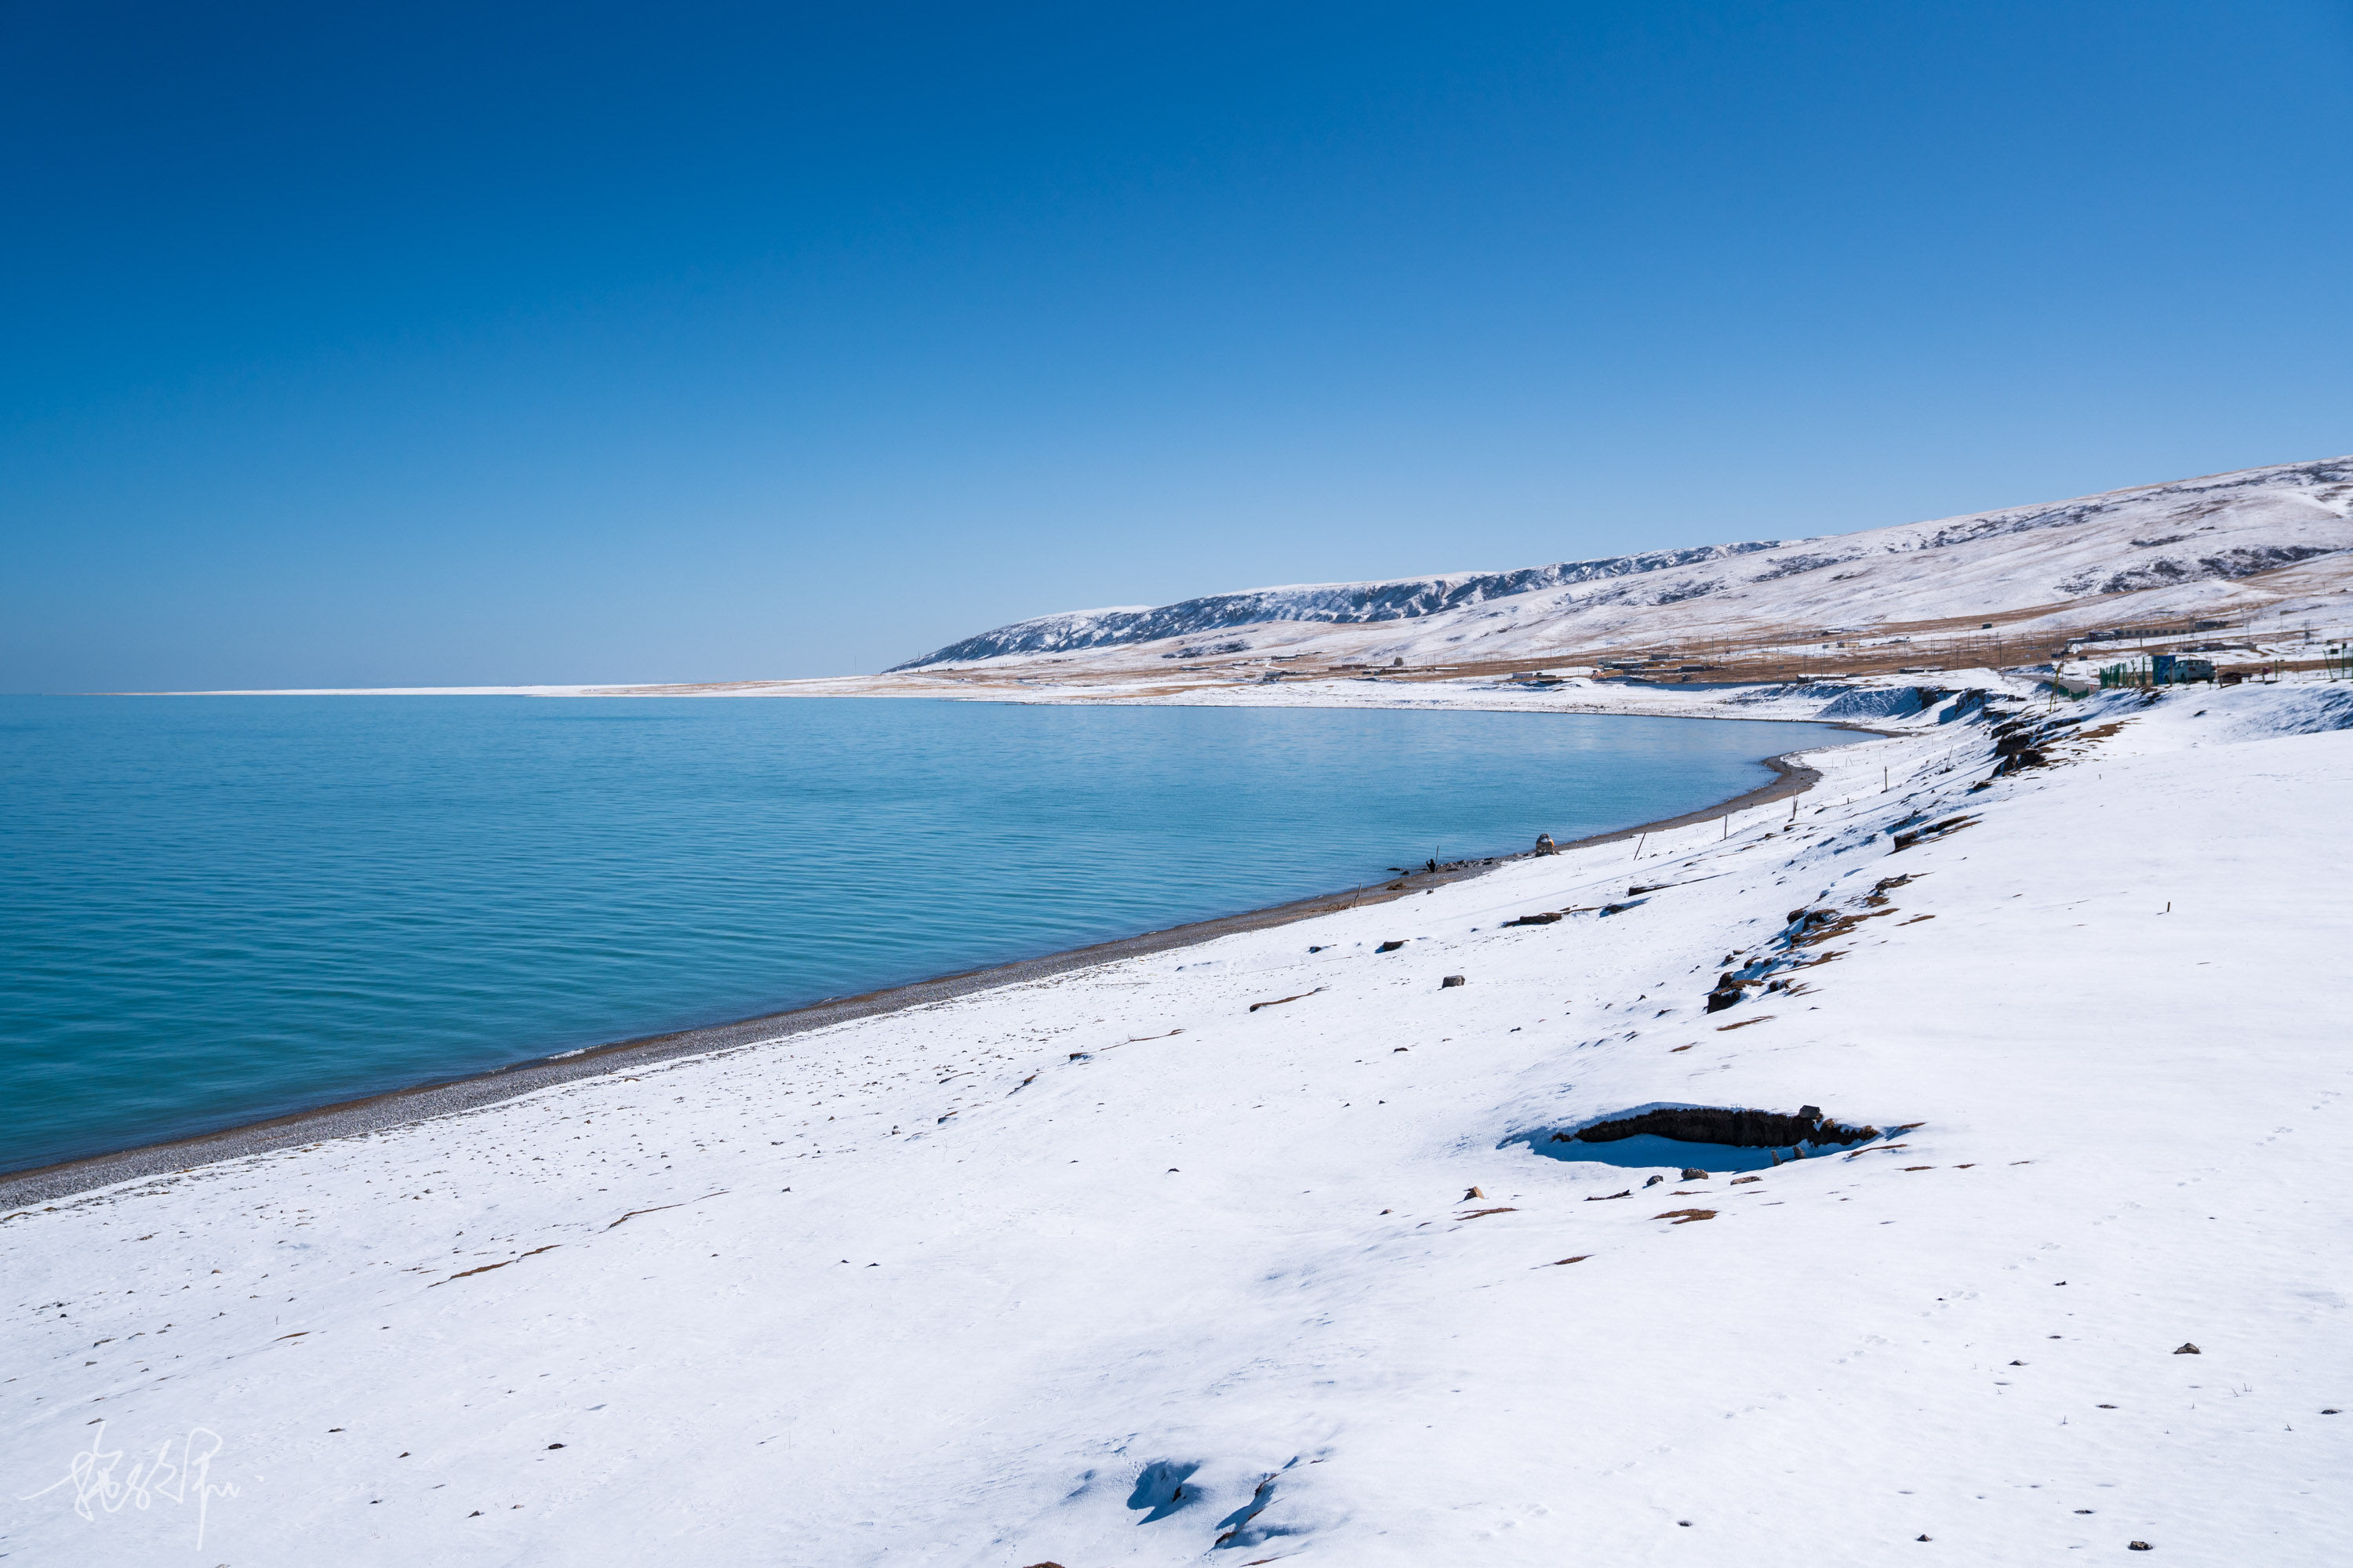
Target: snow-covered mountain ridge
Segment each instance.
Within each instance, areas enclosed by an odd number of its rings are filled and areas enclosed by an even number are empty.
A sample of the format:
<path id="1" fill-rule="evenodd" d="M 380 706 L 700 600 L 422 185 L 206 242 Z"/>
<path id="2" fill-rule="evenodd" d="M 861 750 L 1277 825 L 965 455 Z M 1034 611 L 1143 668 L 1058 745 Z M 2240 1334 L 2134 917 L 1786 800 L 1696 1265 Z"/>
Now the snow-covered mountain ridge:
<path id="1" fill-rule="evenodd" d="M 1295 585 L 1201 597 L 1159 607 L 1126 607 L 1057 613 L 1000 627 L 893 668 L 906 669 L 1017 653 L 1050 652 L 1151 641 L 1280 620 L 1361 623 L 1425 617 L 1545 588 L 1616 578 L 1773 549 L 1782 542 L 1767 540 L 1643 553 L 1502 572 L 1461 573 L 1382 581 Z"/>
<path id="2" fill-rule="evenodd" d="M 1268 649 L 1338 658 L 1504 659 L 1703 637 L 1870 627 L 1976 616 L 2031 617 L 2060 631 L 2124 620 L 2243 614 L 2281 601 L 2342 594 L 2353 559 L 2353 456 L 2240 471 L 1953 518 L 1792 541 L 1760 540 L 1573 562 L 1518 570 L 1263 588 L 1160 605 L 1051 614 L 999 627 L 897 666 L 902 671 L 1010 658 L 1130 650 L 1219 632 L 1229 635 L 1215 648 L 1151 648 L 1153 657 L 1195 657 Z"/>

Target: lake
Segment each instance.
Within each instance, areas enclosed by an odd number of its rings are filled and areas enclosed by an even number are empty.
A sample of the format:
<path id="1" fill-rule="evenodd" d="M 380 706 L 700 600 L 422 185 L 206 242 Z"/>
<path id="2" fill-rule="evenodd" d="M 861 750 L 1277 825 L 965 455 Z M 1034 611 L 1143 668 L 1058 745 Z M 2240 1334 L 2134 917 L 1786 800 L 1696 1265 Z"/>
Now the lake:
<path id="1" fill-rule="evenodd" d="M 1391 866 L 1514 851 L 1692 810 L 1769 780 L 1763 757 L 1851 738 L 1830 726 L 1517 713 L 1029 705 L 889 700 L 550 699 L 522 697 L 142 698 L 0 697 L 1 1171 L 132 1147 L 588 1045 L 744 1017 L 1381 880 Z"/>

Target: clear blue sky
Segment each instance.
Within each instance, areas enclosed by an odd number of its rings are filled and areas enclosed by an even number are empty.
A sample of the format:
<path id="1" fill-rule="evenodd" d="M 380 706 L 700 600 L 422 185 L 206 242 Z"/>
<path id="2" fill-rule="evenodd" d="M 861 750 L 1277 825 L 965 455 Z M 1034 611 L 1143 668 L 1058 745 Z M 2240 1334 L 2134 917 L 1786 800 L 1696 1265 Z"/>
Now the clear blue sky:
<path id="1" fill-rule="evenodd" d="M 864 671 L 1028 614 L 1274 583 L 1507 567 L 1674 544 L 1845 530 L 2353 450 L 2353 20 L 2343 3 L 1388 5 L 977 5 L 187 4 L 1 0 L 0 690 L 700 679 Z"/>

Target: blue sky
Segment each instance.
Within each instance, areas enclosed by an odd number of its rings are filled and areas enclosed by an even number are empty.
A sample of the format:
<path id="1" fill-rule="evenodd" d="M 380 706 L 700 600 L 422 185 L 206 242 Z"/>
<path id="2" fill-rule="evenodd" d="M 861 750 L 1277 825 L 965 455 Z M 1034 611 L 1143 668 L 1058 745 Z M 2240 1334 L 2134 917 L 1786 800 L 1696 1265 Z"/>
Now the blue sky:
<path id="1" fill-rule="evenodd" d="M 1011 618 L 1272 583 L 1509 567 L 1668 545 L 1847 530 L 2353 449 L 2353 18 L 2342 4 L 1323 5 L 233 5 L 226 7 L 19 0 L 0 6 L 0 690 L 733 678 L 871 670 Z"/>

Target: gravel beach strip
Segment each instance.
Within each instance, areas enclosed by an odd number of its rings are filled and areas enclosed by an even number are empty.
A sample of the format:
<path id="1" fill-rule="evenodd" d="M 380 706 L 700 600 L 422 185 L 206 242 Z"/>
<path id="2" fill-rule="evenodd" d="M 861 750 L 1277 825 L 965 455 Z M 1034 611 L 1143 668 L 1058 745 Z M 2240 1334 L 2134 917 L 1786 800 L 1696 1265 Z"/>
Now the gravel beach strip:
<path id="1" fill-rule="evenodd" d="M 1479 874 L 1532 851 L 1409 874 L 1400 891 L 1388 882 L 1162 929 L 1028 959 L 902 985 L 745 1020 L 608 1044 L 480 1074 L 311 1108 L 223 1130 L 0 1176 L 0 1208 L 46 1203 L 110 1185 L 288 1148 L 364 1134 L 478 1108 L 569 1081 L 667 1059 L 769 1044 L 806 1032 L 1098 965 L 1314 917 L 1352 906 L 1382 903 Z M 1749 810 L 1806 791 L 1820 775 L 1782 756 L 1764 759 L 1778 777 L 1755 789 L 1701 810 L 1578 840 L 1561 848 L 1616 842 Z"/>

